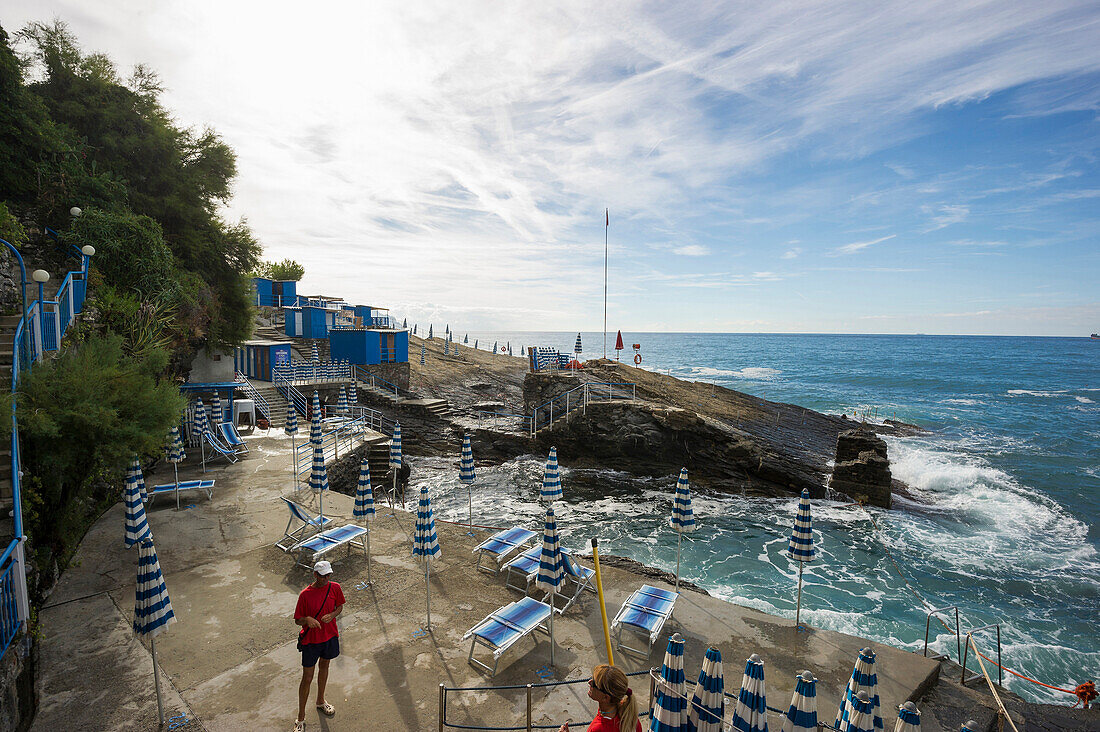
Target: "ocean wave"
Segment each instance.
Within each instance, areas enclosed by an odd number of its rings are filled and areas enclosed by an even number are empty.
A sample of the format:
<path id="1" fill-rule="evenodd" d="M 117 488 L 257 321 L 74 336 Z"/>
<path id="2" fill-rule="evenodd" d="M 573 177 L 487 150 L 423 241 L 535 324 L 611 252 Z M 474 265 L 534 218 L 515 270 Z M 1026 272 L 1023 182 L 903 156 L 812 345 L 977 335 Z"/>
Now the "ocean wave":
<path id="1" fill-rule="evenodd" d="M 984 403 L 976 399 L 968 398 L 950 398 L 941 400 L 940 403 L 947 404 L 953 404 L 967 406 L 977 406 Z"/>
<path id="2" fill-rule="evenodd" d="M 684 372 L 692 376 L 711 377 L 727 377 L 756 380 L 770 380 L 781 374 L 782 370 L 766 367 L 746 367 L 739 370 L 733 370 L 699 366 L 689 368 Z"/>
<path id="3" fill-rule="evenodd" d="M 1068 393 L 1064 390 L 1051 390 L 1047 391 L 1041 390 L 1015 389 L 1011 389 L 1006 392 L 1012 396 L 1028 396 L 1048 398 L 1060 396 Z"/>
<path id="4" fill-rule="evenodd" d="M 1073 397 L 1079 402 L 1085 404 L 1091 404 L 1096 403 L 1091 399 L 1086 397 L 1080 396 Z"/>

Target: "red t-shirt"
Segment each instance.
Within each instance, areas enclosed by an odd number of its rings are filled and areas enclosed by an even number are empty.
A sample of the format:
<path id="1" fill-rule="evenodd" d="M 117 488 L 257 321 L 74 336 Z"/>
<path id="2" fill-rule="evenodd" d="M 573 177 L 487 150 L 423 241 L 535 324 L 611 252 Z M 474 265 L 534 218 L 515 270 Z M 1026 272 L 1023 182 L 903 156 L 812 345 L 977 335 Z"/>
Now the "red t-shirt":
<path id="1" fill-rule="evenodd" d="M 312 617 L 319 620 L 320 616 L 330 613 L 345 603 L 345 599 L 340 586 L 337 582 L 329 581 L 325 587 L 317 588 L 311 584 L 300 592 L 294 615 L 296 621 L 304 617 Z M 322 643 L 339 635 L 336 620 L 334 619 L 327 623 L 322 623 L 320 628 L 307 628 L 303 643 L 307 644 Z"/>
<path id="2" fill-rule="evenodd" d="M 618 716 L 611 717 L 607 717 L 598 711 L 596 716 L 588 728 L 588 732 L 620 732 L 620 724 Z M 636 725 L 636 732 L 642 732 L 642 727 L 640 721 Z"/>

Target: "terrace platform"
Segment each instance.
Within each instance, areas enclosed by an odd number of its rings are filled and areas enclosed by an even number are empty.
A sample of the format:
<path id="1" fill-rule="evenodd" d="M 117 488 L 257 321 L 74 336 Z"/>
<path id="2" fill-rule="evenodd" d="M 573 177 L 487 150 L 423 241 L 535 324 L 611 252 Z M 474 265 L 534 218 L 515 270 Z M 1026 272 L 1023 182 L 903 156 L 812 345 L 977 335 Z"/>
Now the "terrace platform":
<path id="1" fill-rule="evenodd" d="M 156 640 L 169 713 L 180 730 L 290 730 L 295 719 L 300 666 L 292 614 L 297 594 L 311 576 L 273 545 L 286 525 L 287 511 L 279 496 L 291 494 L 290 440 L 274 429 L 247 437 L 252 453 L 238 464 L 208 469 L 206 476 L 218 479 L 213 500 L 190 496 L 183 510 L 161 501 L 149 511 L 149 520 L 178 622 Z M 431 571 L 433 632 L 424 634 L 425 594 L 423 567 L 410 555 L 411 515 L 379 506 L 371 537 L 373 586 L 366 587 L 366 557 L 336 552 L 334 574 L 348 600 L 340 622 L 342 655 L 332 663 L 328 699 L 337 709 L 336 717 L 321 719 L 311 703 L 307 708 L 307 730 L 436 730 L 439 687 L 538 683 L 545 680 L 586 679 L 604 654 L 598 602 L 588 593 L 555 622 L 557 667 L 548 676 L 549 642 L 524 640 L 503 657 L 493 682 L 467 663 L 468 643 L 460 640 L 464 632 L 490 612 L 519 597 L 499 579 L 476 571 L 472 549 L 489 531 L 468 535 L 465 526 L 436 522 L 443 555 Z M 41 613 L 42 638 L 38 666 L 39 711 L 32 730 L 156 729 L 156 704 L 149 652 L 131 633 L 137 553 L 123 548 L 122 505 L 115 505 L 93 527 Z M 668 635 L 679 631 L 686 639 L 685 667 L 690 682 L 696 677 L 707 645 L 717 645 L 723 654 L 727 689 L 736 692 L 747 655 L 758 652 L 765 661 L 769 705 L 785 709 L 791 698 L 795 673 L 809 667 L 817 676 L 821 718 L 831 718 L 861 646 L 871 645 L 878 653 L 877 670 L 886 726 L 892 728 L 896 706 L 936 681 L 939 665 L 918 655 L 831 631 L 796 632 L 792 622 L 686 590 L 650 657 L 644 661 L 616 652 L 616 662 L 629 672 L 660 665 Z M 448 722 L 504 726 L 524 724 L 525 693 L 523 689 L 450 694 Z M 594 713 L 583 683 L 534 693 L 534 722 L 538 724 L 582 723 L 582 730 Z M 647 578 L 605 565 L 603 575 L 609 615 Z M 333 493 L 325 495 L 325 511 L 351 523 L 352 498 Z M 201 477 L 197 459 L 181 464 L 180 479 Z M 171 480 L 171 465 L 146 475 L 149 484 Z M 632 683 L 642 703 L 648 701 L 648 684 L 642 676 Z M 940 730 L 932 719 L 925 732 Z"/>

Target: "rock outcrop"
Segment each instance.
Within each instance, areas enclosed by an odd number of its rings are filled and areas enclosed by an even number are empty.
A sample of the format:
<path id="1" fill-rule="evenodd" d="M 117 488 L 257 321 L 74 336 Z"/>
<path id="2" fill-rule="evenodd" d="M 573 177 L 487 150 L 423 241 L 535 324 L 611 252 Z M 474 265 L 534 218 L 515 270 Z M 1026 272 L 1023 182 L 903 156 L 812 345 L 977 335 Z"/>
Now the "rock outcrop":
<path id="1" fill-rule="evenodd" d="M 835 464 L 830 485 L 832 490 L 845 494 L 856 500 L 887 508 L 892 506 L 892 480 L 886 442 L 868 429 L 858 428 L 838 434 Z"/>

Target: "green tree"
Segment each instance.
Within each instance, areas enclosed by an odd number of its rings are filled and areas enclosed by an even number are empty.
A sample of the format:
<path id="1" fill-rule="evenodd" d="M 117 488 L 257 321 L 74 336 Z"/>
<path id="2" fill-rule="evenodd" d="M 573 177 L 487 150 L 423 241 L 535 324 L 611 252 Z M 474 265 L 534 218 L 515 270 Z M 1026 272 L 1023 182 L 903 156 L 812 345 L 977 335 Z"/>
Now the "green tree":
<path id="1" fill-rule="evenodd" d="M 304 276 L 305 272 L 304 266 L 294 260 L 286 259 L 279 262 L 264 262 L 259 265 L 255 271 L 255 276 L 267 278 L 282 281 L 299 281 Z"/>

